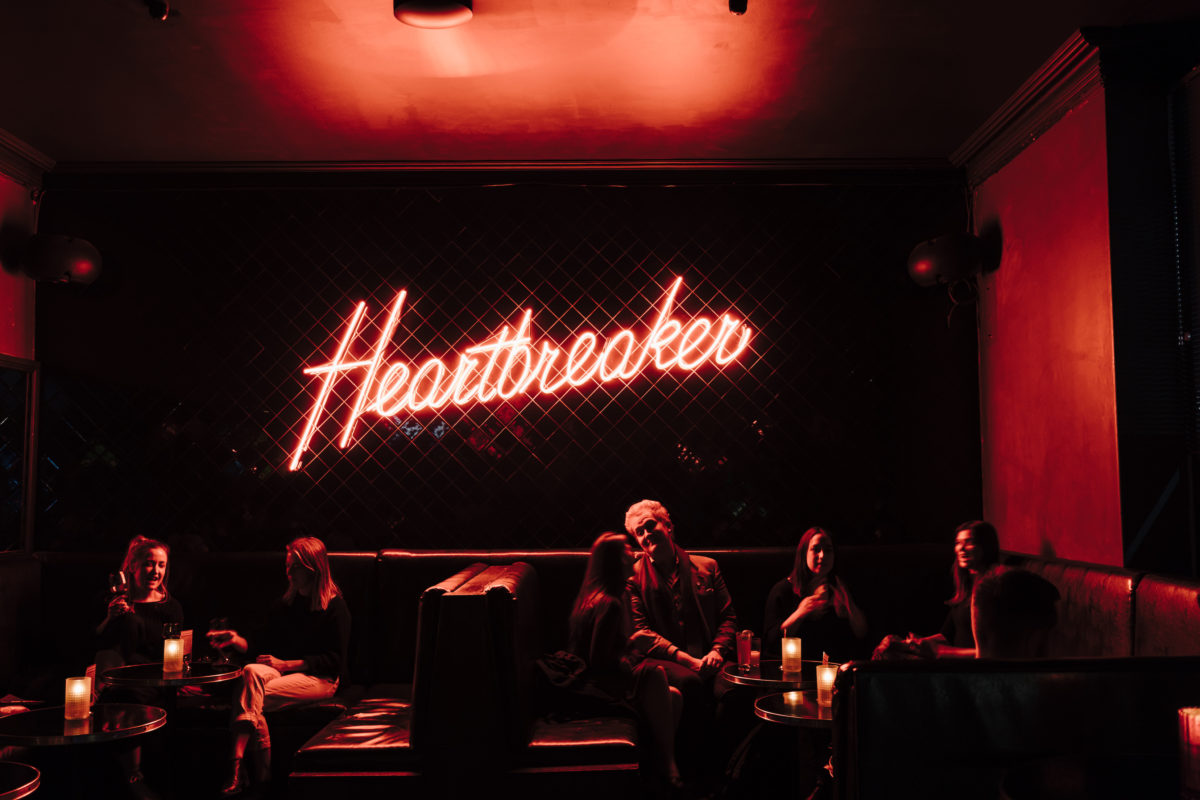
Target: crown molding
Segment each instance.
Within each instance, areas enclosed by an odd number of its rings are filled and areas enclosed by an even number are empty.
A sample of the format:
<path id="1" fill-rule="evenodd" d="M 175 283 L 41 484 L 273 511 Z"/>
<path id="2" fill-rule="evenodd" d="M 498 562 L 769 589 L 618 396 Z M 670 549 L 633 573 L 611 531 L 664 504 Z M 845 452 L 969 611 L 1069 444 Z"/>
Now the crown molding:
<path id="1" fill-rule="evenodd" d="M 903 185 L 961 183 L 961 172 L 943 158 L 920 159 L 622 160 L 375 161 L 345 162 L 60 162 L 46 179 L 48 189 L 93 189 L 210 188 L 304 186 L 484 185 L 500 183 L 543 183 L 600 185 L 647 184 L 688 185 L 744 183 L 758 185 Z"/>
<path id="2" fill-rule="evenodd" d="M 55 167 L 54 160 L 15 136 L 0 128 L 0 172 L 22 184 L 34 188 L 41 187 L 44 175 Z"/>
<path id="3" fill-rule="evenodd" d="M 1008 163 L 1070 111 L 1102 87 L 1099 49 L 1077 31 L 978 129 L 949 157 L 953 165 L 965 169 L 968 186 L 977 186 Z"/>

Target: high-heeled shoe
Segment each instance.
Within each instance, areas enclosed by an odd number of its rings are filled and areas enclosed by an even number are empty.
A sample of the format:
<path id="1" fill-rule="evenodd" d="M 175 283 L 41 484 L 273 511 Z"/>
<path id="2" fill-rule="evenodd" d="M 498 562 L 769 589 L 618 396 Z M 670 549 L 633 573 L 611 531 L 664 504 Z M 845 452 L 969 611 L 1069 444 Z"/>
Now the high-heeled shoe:
<path id="1" fill-rule="evenodd" d="M 136 770 L 127 777 L 127 786 L 130 797 L 136 800 L 160 800 L 160 796 L 149 787 L 146 783 L 143 775 L 140 770 Z"/>
<path id="2" fill-rule="evenodd" d="M 223 786 L 220 792 L 220 796 L 224 798 L 234 797 L 240 794 L 247 788 L 248 782 L 248 776 L 242 759 L 234 758 L 231 761 L 231 770 L 229 778 Z"/>

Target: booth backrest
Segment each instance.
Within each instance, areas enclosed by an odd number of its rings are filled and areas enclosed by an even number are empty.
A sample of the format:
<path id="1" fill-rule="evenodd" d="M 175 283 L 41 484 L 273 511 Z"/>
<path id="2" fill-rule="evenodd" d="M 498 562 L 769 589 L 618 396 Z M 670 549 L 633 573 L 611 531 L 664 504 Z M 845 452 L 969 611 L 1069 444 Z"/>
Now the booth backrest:
<path id="1" fill-rule="evenodd" d="M 437 747 L 472 753 L 472 768 L 490 768 L 512 762 L 529 739 L 532 656 L 539 648 L 537 628 L 537 575 L 527 563 L 489 566 L 441 598 L 438 633 L 433 643 L 437 674 L 431 690 L 429 709 L 433 716 L 456 722 L 444 728 L 445 738 L 432 743 Z"/>
<path id="2" fill-rule="evenodd" d="M 0 553 L 0 696 L 24 688 L 33 676 L 28 672 L 36 666 L 28 656 L 31 647 L 45 647 L 40 610 L 41 596 L 41 565 L 33 556 L 22 552 Z"/>
<path id="3" fill-rule="evenodd" d="M 938 631 L 946 614 L 945 602 L 951 591 L 950 567 L 952 554 L 943 545 L 884 546 L 852 546 L 839 549 L 839 571 L 868 619 L 872 631 L 865 644 L 866 651 L 886 633 L 915 631 L 925 635 Z M 445 575 L 478 561 L 493 565 L 528 563 L 537 573 L 539 598 L 537 613 L 543 647 L 552 650 L 566 646 L 569 613 L 585 574 L 588 550 L 541 551 L 422 551 L 384 550 L 379 555 L 380 605 L 392 608 L 411 608 L 415 611 L 412 587 L 429 585 Z M 716 559 L 738 613 L 738 627 L 761 633 L 767 595 L 774 583 L 790 574 L 795 550 L 791 547 L 730 549 L 695 549 L 694 553 Z M 393 636 L 382 638 L 381 669 L 394 675 L 411 669 L 411 645 L 416 618 L 397 611 Z"/>
<path id="4" fill-rule="evenodd" d="M 1141 573 L 1114 567 L 1019 554 L 1005 554 L 1004 563 L 1008 566 L 1026 569 L 1040 575 L 1056 586 L 1060 594 L 1057 625 L 1051 634 L 1046 655 L 1050 657 L 1117 657 L 1134 655 L 1134 625 L 1133 596 Z"/>
<path id="5" fill-rule="evenodd" d="M 1177 746 L 1177 708 L 1200 704 L 1200 658 L 1116 658 L 1008 662 L 988 660 L 943 660 L 935 662 L 850 662 L 839 672 L 835 693 L 834 767 L 840 800 L 897 797 L 917 788 L 923 797 L 995 796 L 996 781 L 1008 767 L 1033 759 L 1066 754 L 1093 755 L 1116 754 L 1173 755 Z"/>
<path id="6" fill-rule="evenodd" d="M 168 589 L 184 608 L 186 625 L 194 629 L 198 645 L 211 619 L 224 616 L 238 630 L 250 634 L 264 625 L 270 605 L 281 597 L 287 588 L 284 553 L 227 553 L 180 554 L 171 558 L 168 576 Z M 94 652 L 94 628 L 103 617 L 106 600 L 106 575 L 120 567 L 120 554 L 42 552 L 36 555 L 42 566 L 42 617 L 61 668 L 74 669 L 91 662 Z M 355 684 L 379 681 L 371 672 L 374 659 L 371 650 L 378 638 L 378 631 L 394 624 L 377 602 L 377 557 L 375 553 L 330 553 L 331 573 L 344 595 L 352 617 L 350 652 L 350 678 Z"/>
<path id="7" fill-rule="evenodd" d="M 447 730 L 449 719 L 436 704 L 441 702 L 438 691 L 443 665 L 439 660 L 450 656 L 438 648 L 443 639 L 454 627 L 453 620 L 443 621 L 442 607 L 445 596 L 454 592 L 486 570 L 486 565 L 476 562 L 423 591 L 419 605 L 415 669 L 413 683 L 411 727 L 412 747 L 418 751 L 434 752 L 448 740 L 452 731 Z"/>
<path id="8" fill-rule="evenodd" d="M 568 616 L 586 568 L 586 549 L 543 551 L 427 551 L 385 550 L 378 553 L 331 553 L 331 567 L 353 615 L 350 676 L 358 684 L 405 684 L 412 681 L 421 590 L 473 564 L 500 565 L 527 563 L 536 570 L 539 599 L 535 613 L 541 646 L 550 651 L 566 646 Z M 1005 564 L 1030 569 L 1048 578 L 1061 592 L 1060 620 L 1051 643 L 1051 656 L 1166 655 L 1200 653 L 1200 584 L 1141 574 L 1117 568 L 1005 553 Z M 47 553 L 9 553 L 0 558 L 5 606 L 0 613 L 0 645 L 9 636 L 15 644 L 2 652 L 36 652 L 46 673 L 61 679 L 91 662 L 94 627 L 103 613 L 105 575 L 117 567 L 119 554 Z M 838 570 L 866 615 L 871 630 L 862 655 L 886 633 L 935 633 L 941 626 L 951 588 L 949 550 L 941 544 L 843 547 L 838 550 Z M 240 629 L 253 630 L 286 587 L 283 553 L 178 553 L 172 558 L 170 588 L 183 604 L 188 624 L 202 633 L 211 618 L 225 616 Z M 790 572 L 794 555 L 792 547 L 694 550 L 717 560 L 738 613 L 738 628 L 762 632 L 764 602 L 771 586 Z M 0 658 L 0 678 L 12 681 L 17 662 Z"/>
<path id="9" fill-rule="evenodd" d="M 1134 654 L 1140 656 L 1200 656 L 1200 582 L 1146 574 L 1136 586 L 1134 605 Z"/>

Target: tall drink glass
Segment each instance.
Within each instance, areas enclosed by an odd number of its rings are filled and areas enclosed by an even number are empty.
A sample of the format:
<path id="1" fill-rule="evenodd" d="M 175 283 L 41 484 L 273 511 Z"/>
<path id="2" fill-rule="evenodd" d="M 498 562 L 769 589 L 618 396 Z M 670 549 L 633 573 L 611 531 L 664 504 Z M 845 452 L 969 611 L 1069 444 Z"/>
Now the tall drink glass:
<path id="1" fill-rule="evenodd" d="M 736 638 L 738 671 L 745 673 L 749 671 L 751 666 L 750 661 L 753 633 L 749 630 L 743 630 L 738 633 Z"/>

